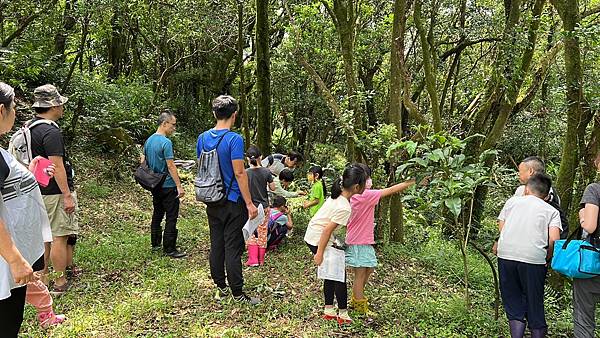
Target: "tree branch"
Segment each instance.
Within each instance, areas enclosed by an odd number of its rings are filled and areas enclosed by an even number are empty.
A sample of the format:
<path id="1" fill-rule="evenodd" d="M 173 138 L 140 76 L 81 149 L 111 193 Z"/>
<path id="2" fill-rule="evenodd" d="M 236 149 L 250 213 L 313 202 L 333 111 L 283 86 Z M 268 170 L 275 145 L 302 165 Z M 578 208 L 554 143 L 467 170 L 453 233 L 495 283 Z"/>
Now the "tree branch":
<path id="1" fill-rule="evenodd" d="M 580 14 L 580 18 L 582 19 L 588 16 L 595 14 L 600 13 L 600 5 L 597 6 L 586 10 Z"/>
<path id="2" fill-rule="evenodd" d="M 513 109 L 511 114 L 513 115 L 527 108 L 532 102 L 546 75 L 550 65 L 554 62 L 556 58 L 558 53 L 564 46 L 563 42 L 559 41 L 550 49 L 541 61 L 535 72 L 533 76 L 533 80 L 526 93 L 522 98 L 518 100 Z"/>
<path id="3" fill-rule="evenodd" d="M 55 5 L 57 0 L 52 0 L 47 6 L 32 14 L 23 21 L 19 27 L 2 42 L 2 47 L 7 47 L 12 41 L 21 36 L 27 27 L 36 19 L 43 13 L 47 11 L 47 10 Z"/>
<path id="4" fill-rule="evenodd" d="M 455 54 L 461 52 L 466 48 L 473 45 L 485 42 L 492 42 L 501 41 L 501 39 L 499 38 L 480 38 L 482 39 L 472 40 L 465 40 L 461 42 L 456 46 L 445 52 L 440 56 L 440 60 L 443 61 L 453 54 Z"/>
<path id="5" fill-rule="evenodd" d="M 339 27 L 339 23 L 337 19 L 337 17 L 335 13 L 329 4 L 326 0 L 321 0 L 321 2 L 324 6 L 326 10 L 331 17 L 333 22 L 337 29 Z"/>

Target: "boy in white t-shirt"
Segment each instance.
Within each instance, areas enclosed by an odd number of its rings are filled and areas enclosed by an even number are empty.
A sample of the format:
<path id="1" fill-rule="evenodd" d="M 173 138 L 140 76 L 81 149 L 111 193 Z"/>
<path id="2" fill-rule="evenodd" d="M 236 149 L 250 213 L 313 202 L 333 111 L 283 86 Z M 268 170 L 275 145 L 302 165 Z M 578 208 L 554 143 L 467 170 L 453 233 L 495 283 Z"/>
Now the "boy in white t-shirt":
<path id="1" fill-rule="evenodd" d="M 523 337 L 526 324 L 529 326 L 532 338 L 545 337 L 547 328 L 544 312 L 544 288 L 547 264 L 551 257 L 554 241 L 559 239 L 561 228 L 560 216 L 558 211 L 544 201 L 549 192 L 551 185 L 551 180 L 546 174 L 535 174 L 528 181 L 525 187 L 525 196 L 510 198 L 505 204 L 498 218 L 500 233 L 498 244 L 498 264 L 500 280 L 500 287 L 505 310 L 508 318 L 512 338 Z"/>

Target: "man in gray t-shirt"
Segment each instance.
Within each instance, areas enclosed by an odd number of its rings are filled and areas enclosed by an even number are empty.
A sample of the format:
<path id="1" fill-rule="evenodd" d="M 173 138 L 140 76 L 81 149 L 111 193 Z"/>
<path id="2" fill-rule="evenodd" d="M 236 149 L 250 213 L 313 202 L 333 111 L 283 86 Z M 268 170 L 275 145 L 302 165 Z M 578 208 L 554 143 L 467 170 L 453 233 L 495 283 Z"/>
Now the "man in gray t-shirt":
<path id="1" fill-rule="evenodd" d="M 573 310 L 574 336 L 580 338 L 595 337 L 596 320 L 595 316 L 597 304 L 600 303 L 600 276 L 587 279 L 573 279 Z M 598 216 L 600 208 L 600 183 L 592 183 L 585 188 L 580 204 L 580 222 L 584 232 L 589 236 L 589 241 L 597 247 L 600 245 L 599 235 L 600 217 Z M 596 160 L 597 167 L 599 167 L 600 163 Z"/>
<path id="2" fill-rule="evenodd" d="M 277 176 L 285 169 L 293 170 L 301 165 L 303 161 L 303 156 L 299 153 L 294 151 L 290 151 L 287 155 L 277 154 L 273 154 L 266 157 L 261 162 L 262 166 L 268 168 L 272 174 L 272 175 Z"/>
<path id="3" fill-rule="evenodd" d="M 543 200 L 549 193 L 551 185 L 551 180 L 546 174 L 535 174 L 529 178 L 525 188 L 525 197 L 513 197 L 507 201 L 498 218 L 500 234 L 498 245 L 498 264 L 501 294 L 504 306 L 509 322 L 512 337 L 522 337 L 527 323 L 530 329 L 532 337 L 544 337 L 547 327 L 544 312 L 544 288 L 546 272 L 546 263 L 550 259 L 554 243 L 560 236 L 561 225 L 559 212 Z"/>

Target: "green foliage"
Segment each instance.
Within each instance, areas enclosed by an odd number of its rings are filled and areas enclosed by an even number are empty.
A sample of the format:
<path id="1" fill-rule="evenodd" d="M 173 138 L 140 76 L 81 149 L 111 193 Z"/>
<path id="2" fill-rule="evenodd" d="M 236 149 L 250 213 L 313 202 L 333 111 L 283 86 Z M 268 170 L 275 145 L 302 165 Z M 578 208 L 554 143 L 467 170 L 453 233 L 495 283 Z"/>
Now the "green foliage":
<path id="1" fill-rule="evenodd" d="M 141 142 L 155 130 L 157 111 L 151 107 L 152 93 L 151 88 L 140 79 L 120 79 L 111 83 L 107 83 L 98 76 L 81 74 L 73 79 L 73 90 L 68 108 L 70 113 L 74 114 L 80 99 L 85 109 L 84 113 L 80 116 L 81 122 L 80 130 L 84 135 L 92 136 L 102 131 L 117 127 L 123 127 L 136 142 Z"/>
<path id="2" fill-rule="evenodd" d="M 473 196 L 476 188 L 481 185 L 493 186 L 494 167 L 486 164 L 495 158 L 497 151 L 493 150 L 487 151 L 475 158 L 468 156 L 465 150 L 470 138 L 462 139 L 443 133 L 427 136 L 425 140 L 419 143 L 412 141 L 403 141 L 390 146 L 387 153 L 388 157 L 399 156 L 401 151 L 406 152 L 411 158 L 397 168 L 396 173 L 401 177 L 407 178 L 411 177 L 416 178 L 419 183 L 424 179 L 429 182 L 428 188 L 418 188 L 404 197 L 404 201 L 413 201 L 422 208 L 446 208 L 456 221 L 461 214 L 464 203 Z M 479 134 L 471 137 L 481 137 Z"/>

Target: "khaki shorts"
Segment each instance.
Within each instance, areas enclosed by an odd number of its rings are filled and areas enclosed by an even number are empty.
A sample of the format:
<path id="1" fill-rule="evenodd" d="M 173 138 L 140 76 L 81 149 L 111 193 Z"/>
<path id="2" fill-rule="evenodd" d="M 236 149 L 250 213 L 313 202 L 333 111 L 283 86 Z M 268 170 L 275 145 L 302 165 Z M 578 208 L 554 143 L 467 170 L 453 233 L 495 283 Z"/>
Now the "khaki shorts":
<path id="1" fill-rule="evenodd" d="M 52 195 L 42 195 L 50 223 L 53 237 L 59 237 L 78 234 L 79 230 L 77 219 L 78 204 L 77 200 L 77 196 L 75 192 L 71 192 L 75 203 L 75 211 L 71 214 L 67 214 L 64 209 L 64 202 L 62 194 Z"/>

